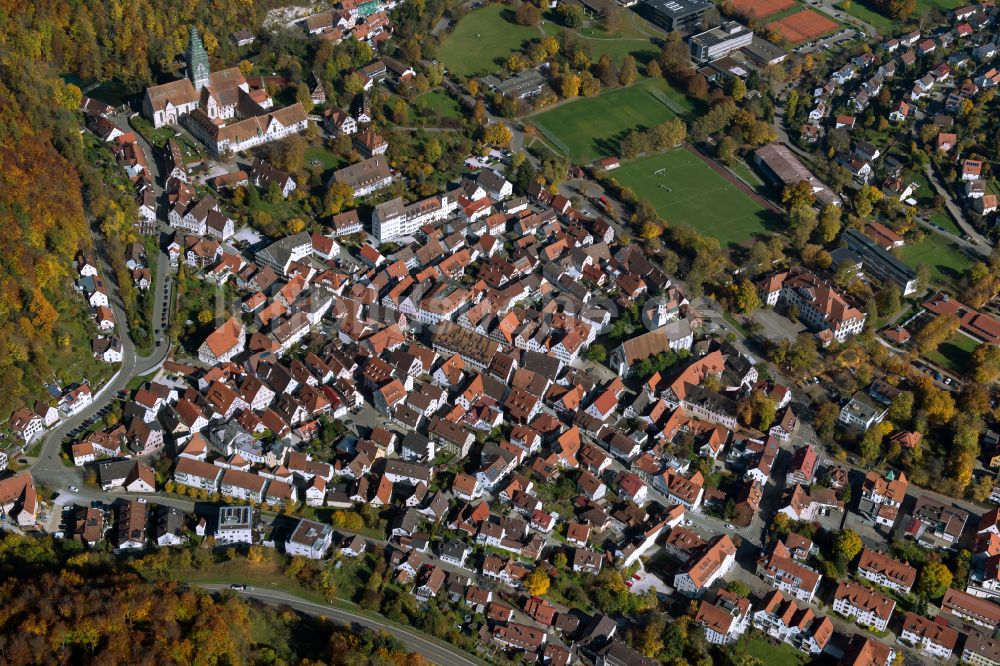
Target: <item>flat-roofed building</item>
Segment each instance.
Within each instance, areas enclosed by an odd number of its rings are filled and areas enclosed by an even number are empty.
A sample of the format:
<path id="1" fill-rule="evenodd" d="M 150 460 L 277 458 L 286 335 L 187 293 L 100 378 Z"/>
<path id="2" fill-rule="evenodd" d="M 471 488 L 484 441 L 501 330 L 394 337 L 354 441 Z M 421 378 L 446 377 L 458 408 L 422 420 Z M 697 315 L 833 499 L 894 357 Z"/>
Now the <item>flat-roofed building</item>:
<path id="1" fill-rule="evenodd" d="M 751 44 L 753 33 L 749 28 L 735 21 L 725 21 L 721 25 L 695 35 L 690 38 L 690 47 L 694 59 L 702 62 L 714 60 L 725 56 L 734 51 Z"/>
<path id="2" fill-rule="evenodd" d="M 221 506 L 219 510 L 215 534 L 216 544 L 221 545 L 229 545 L 239 543 L 254 544 L 255 509 L 248 505 L 242 506 Z"/>
<path id="3" fill-rule="evenodd" d="M 705 0 L 645 0 L 643 4 L 647 18 L 668 31 L 692 29 L 700 27 L 703 15 L 709 8 L 714 6 L 712 2 Z"/>
<path id="4" fill-rule="evenodd" d="M 917 272 L 892 255 L 867 236 L 855 229 L 848 229 L 843 236 L 847 249 L 855 255 L 863 266 L 864 271 L 884 283 L 894 284 L 899 287 L 903 296 L 909 295 L 917 291 Z"/>

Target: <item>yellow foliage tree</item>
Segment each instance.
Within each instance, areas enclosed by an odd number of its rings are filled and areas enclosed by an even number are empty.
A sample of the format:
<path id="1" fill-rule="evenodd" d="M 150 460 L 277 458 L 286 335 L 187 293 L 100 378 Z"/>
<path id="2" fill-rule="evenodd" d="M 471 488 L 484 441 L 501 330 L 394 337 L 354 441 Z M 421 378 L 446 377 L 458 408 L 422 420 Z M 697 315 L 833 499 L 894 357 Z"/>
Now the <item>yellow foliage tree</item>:
<path id="1" fill-rule="evenodd" d="M 525 586 L 530 595 L 537 596 L 543 595 L 548 591 L 550 584 L 550 580 L 547 574 L 543 571 L 541 567 L 538 567 L 525 578 Z"/>

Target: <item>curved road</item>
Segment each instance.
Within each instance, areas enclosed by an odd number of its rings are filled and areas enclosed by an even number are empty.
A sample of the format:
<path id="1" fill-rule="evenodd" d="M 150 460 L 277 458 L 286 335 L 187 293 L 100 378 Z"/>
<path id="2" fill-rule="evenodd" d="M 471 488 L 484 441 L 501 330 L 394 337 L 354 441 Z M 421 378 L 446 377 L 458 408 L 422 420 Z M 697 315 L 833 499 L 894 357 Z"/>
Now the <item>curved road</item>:
<path id="1" fill-rule="evenodd" d="M 354 624 L 362 625 L 373 630 L 386 632 L 407 646 L 407 648 L 424 656 L 433 663 L 443 666 L 482 666 L 485 662 L 436 640 L 430 639 L 418 632 L 364 615 L 326 605 L 310 602 L 288 593 L 268 590 L 255 590 L 249 591 L 237 591 L 239 595 L 272 605 L 285 605 L 303 613 L 332 619 L 347 625 Z M 194 583 L 199 587 L 212 591 L 218 591 L 230 589 L 228 585 Z"/>
<path id="2" fill-rule="evenodd" d="M 117 332 L 123 346 L 123 359 L 118 370 L 106 384 L 94 392 L 92 404 L 76 415 L 64 419 L 43 434 L 42 446 L 36 459 L 29 459 L 28 465 L 37 483 L 54 490 L 59 490 L 83 481 L 83 469 L 65 466 L 60 457 L 62 440 L 73 430 L 81 426 L 90 418 L 116 401 L 118 393 L 126 388 L 134 377 L 144 375 L 161 365 L 166 358 L 170 348 L 169 330 L 169 310 L 167 326 L 161 326 L 158 320 L 165 304 L 169 304 L 169 260 L 161 247 L 156 258 L 157 266 L 155 283 L 151 286 L 154 301 L 151 325 L 154 329 L 154 339 L 163 338 L 162 346 L 154 347 L 149 357 L 138 356 L 128 330 L 128 319 L 124 311 L 115 280 L 106 277 L 115 275 L 106 257 L 101 251 L 100 237 L 95 232 L 94 237 L 102 272 L 111 288 L 109 296 L 110 306 L 115 316 Z M 155 152 L 142 136 L 136 132 L 139 141 L 147 155 L 157 194 L 163 193 L 159 184 L 159 171 Z M 114 119 L 127 128 L 127 113 L 120 113 Z"/>

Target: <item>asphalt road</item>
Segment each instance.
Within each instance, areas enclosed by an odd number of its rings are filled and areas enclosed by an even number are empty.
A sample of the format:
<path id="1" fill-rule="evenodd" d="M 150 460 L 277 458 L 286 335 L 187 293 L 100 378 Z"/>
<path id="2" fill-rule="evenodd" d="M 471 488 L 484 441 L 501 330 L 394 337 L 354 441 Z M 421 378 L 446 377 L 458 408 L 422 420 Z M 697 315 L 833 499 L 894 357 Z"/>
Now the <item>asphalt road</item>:
<path id="1" fill-rule="evenodd" d="M 309 602 L 288 593 L 266 590 L 235 591 L 241 596 L 272 605 L 282 605 L 307 614 L 332 619 L 347 625 L 355 624 L 364 626 L 375 631 L 384 631 L 403 643 L 409 649 L 422 655 L 433 663 L 442 666 L 482 666 L 485 662 L 442 643 L 428 638 L 415 631 L 346 610 Z M 198 586 L 210 591 L 219 591 L 230 588 L 227 584 L 199 584 Z"/>
<path id="2" fill-rule="evenodd" d="M 83 469 L 64 467 L 59 455 L 62 441 L 73 430 L 83 425 L 89 418 L 115 402 L 119 392 L 123 390 L 134 377 L 144 375 L 161 365 L 166 358 L 170 348 L 169 335 L 169 317 L 172 313 L 168 312 L 167 326 L 161 326 L 161 315 L 164 304 L 168 303 L 170 267 L 168 257 L 161 249 L 157 256 L 148 260 L 157 262 L 156 280 L 151 287 L 154 293 L 153 328 L 160 331 L 153 338 L 163 337 L 162 344 L 145 357 L 138 355 L 128 329 L 128 320 L 118 293 L 117 284 L 111 279 L 106 279 L 111 288 L 109 301 L 115 317 L 117 332 L 123 345 L 123 359 L 117 373 L 95 393 L 92 404 L 79 413 L 61 421 L 43 435 L 43 443 L 37 459 L 29 459 L 29 467 L 37 483 L 56 490 L 82 484 Z M 159 171 L 155 153 L 150 145 L 137 133 L 154 177 L 154 182 L 159 182 Z M 115 275 L 104 253 L 98 252 L 102 273 L 105 277 Z M 122 128 L 127 127 L 127 113 L 113 117 Z M 162 227 L 167 224 L 161 208 L 158 212 L 158 219 Z M 95 234 L 95 247 L 101 248 L 101 239 Z M 157 194 L 163 189 L 156 185 Z"/>

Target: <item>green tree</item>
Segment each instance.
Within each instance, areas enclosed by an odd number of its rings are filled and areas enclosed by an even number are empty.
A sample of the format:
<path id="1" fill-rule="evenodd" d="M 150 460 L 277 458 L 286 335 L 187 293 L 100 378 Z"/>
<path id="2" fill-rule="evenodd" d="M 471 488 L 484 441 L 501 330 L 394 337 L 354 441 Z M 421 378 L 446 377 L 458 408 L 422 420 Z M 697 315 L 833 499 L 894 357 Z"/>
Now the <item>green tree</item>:
<path id="1" fill-rule="evenodd" d="M 733 76 L 729 78 L 727 86 L 727 92 L 734 101 L 739 102 L 743 100 L 746 95 L 747 90 L 744 82 L 739 76 Z"/>
<path id="2" fill-rule="evenodd" d="M 735 580 L 728 583 L 726 587 L 728 591 L 742 598 L 749 598 L 751 591 L 748 585 L 742 581 L 738 580 Z"/>
<path id="3" fill-rule="evenodd" d="M 909 422 L 913 415 L 914 399 L 914 394 L 910 391 L 900 391 L 893 399 L 890 405 L 888 413 L 889 419 L 898 424 L 905 424 Z"/>
<path id="4" fill-rule="evenodd" d="M 736 155 L 737 145 L 734 139 L 728 135 L 724 135 L 717 145 L 717 157 L 728 165 L 734 164 L 736 160 Z M 761 244 L 755 244 L 755 248 Z"/>
<path id="5" fill-rule="evenodd" d="M 561 4 L 557 11 L 558 15 L 565 26 L 574 29 L 581 27 L 585 20 L 585 16 L 583 10 L 579 5 Z"/>
<path id="6" fill-rule="evenodd" d="M 587 358 L 591 361 L 597 363 L 603 363 L 607 358 L 607 351 L 603 344 L 596 343 L 591 345 L 587 351 Z"/>
<path id="7" fill-rule="evenodd" d="M 818 226 L 818 231 L 819 241 L 824 245 L 832 242 L 840 232 L 841 226 L 841 207 L 833 204 L 827 204 L 823 209 L 819 217 Z"/>

